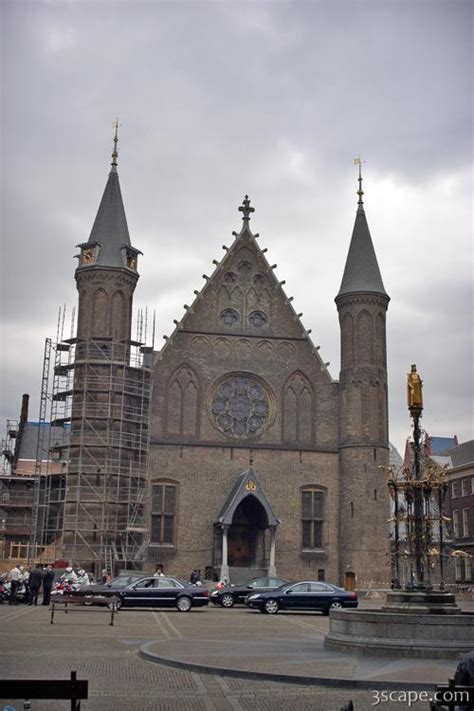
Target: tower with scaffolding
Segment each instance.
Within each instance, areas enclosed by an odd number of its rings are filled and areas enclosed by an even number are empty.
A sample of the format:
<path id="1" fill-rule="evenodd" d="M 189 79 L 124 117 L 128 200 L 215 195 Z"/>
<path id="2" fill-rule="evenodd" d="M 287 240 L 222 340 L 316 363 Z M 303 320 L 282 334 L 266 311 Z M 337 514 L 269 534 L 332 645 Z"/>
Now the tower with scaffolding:
<path id="1" fill-rule="evenodd" d="M 43 477 L 39 468 L 35 475 L 35 496 L 30 549 L 36 559 L 59 557 L 99 574 L 105 568 L 112 573 L 122 569 L 141 569 L 146 551 L 148 526 L 147 463 L 153 346 L 146 346 L 148 323 L 147 312 L 139 311 L 136 338 L 131 337 L 133 291 L 138 280 L 137 263 L 140 251 L 131 246 L 117 171 L 117 129 L 116 125 L 111 169 L 95 221 L 88 241 L 79 245 L 79 263 L 75 274 L 79 297 L 76 336 L 73 316 L 70 337 L 64 338 L 64 310 L 58 321 L 57 343 L 46 342 L 42 383 L 40 417 L 46 418 L 48 401 L 51 409 L 50 433 L 60 427 L 69 434 L 56 442 L 38 442 L 38 451 L 48 451 L 51 459 L 68 463 L 62 477 Z M 52 387 L 48 385 L 51 369 Z"/>

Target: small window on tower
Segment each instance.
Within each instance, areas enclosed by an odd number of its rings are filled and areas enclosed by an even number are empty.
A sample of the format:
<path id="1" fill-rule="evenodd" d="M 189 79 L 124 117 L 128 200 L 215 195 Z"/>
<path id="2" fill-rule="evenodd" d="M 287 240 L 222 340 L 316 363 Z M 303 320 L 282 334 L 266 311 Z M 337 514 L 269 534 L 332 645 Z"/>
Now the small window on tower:
<path id="1" fill-rule="evenodd" d="M 90 265 L 96 263 L 96 247 L 94 246 L 92 247 L 83 247 L 81 254 L 81 265 Z"/>
<path id="2" fill-rule="evenodd" d="M 128 268 L 133 270 L 136 271 L 137 269 L 137 255 L 131 252 L 127 252 L 126 260 Z"/>

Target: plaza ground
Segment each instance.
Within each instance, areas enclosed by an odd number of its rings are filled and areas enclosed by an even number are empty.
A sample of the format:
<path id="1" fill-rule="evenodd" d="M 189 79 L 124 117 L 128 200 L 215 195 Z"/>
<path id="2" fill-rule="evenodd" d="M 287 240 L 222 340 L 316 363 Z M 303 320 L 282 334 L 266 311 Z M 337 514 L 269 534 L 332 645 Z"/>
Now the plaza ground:
<path id="1" fill-rule="evenodd" d="M 84 711 L 160 710 L 167 711 L 288 711 L 337 711 L 352 698 L 356 711 L 378 708 L 389 711 L 407 708 L 406 702 L 386 702 L 373 707 L 375 697 L 370 685 L 380 689 L 385 678 L 392 689 L 420 689 L 419 682 L 442 682 L 455 671 L 456 662 L 447 660 L 418 660 L 410 664 L 403 660 L 383 659 L 372 661 L 367 658 L 324 652 L 322 642 L 329 620 L 317 614 L 286 613 L 270 616 L 240 608 L 229 610 L 211 607 L 180 614 L 175 610 L 124 610 L 119 613 L 113 626 L 109 626 L 110 614 L 105 608 L 74 608 L 67 615 L 60 609 L 52 626 L 48 608 L 4 605 L 0 607 L 1 644 L 0 655 L 0 678 L 34 678 L 67 679 L 71 670 L 77 670 L 78 678 L 89 680 L 89 699 L 81 704 Z M 229 676 L 217 670 L 226 667 L 241 669 L 251 675 L 254 671 L 272 674 L 281 681 Z M 68 701 L 32 701 L 32 711 L 41 711 L 71 708 Z M 361 678 L 369 688 L 341 688 L 340 684 Z M 284 675 L 301 676 L 301 683 L 287 683 Z M 409 708 L 427 711 L 430 704 L 418 702 Z M 24 708 L 21 701 L 11 701 L 17 710 Z M 473 609 L 473 603 L 463 603 L 464 609 Z M 363 601 L 361 605 L 373 607 L 375 603 Z M 333 676 L 334 681 L 316 681 Z M 0 710 L 7 701 L 0 700 Z M 187 668 L 175 668 L 181 663 Z"/>

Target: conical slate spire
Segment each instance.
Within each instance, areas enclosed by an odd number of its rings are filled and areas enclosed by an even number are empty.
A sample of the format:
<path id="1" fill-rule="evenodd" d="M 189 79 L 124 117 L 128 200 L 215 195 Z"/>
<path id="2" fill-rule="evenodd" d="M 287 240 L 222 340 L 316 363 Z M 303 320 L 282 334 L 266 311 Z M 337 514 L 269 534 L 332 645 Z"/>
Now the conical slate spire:
<path id="1" fill-rule="evenodd" d="M 355 292 L 372 292 L 387 295 L 383 283 L 370 233 L 362 201 L 362 181 L 359 162 L 359 189 L 357 193 L 359 197 L 357 212 L 350 245 L 341 285 L 338 296 Z"/>
<path id="2" fill-rule="evenodd" d="M 115 125 L 114 147 L 112 155 L 111 169 L 99 208 L 92 229 L 88 242 L 90 244 L 99 244 L 100 248 L 96 264 L 101 266 L 120 267 L 124 266 L 122 254 L 122 249 L 131 245 L 123 202 L 121 193 L 117 168 L 118 153 L 117 149 L 118 135 L 118 121 Z"/>

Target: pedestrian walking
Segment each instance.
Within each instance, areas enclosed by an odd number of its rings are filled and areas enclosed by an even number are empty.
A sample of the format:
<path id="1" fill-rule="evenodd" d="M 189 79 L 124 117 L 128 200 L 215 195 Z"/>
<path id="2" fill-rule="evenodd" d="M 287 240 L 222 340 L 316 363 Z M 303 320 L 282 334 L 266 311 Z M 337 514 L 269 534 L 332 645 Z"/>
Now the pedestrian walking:
<path id="1" fill-rule="evenodd" d="M 14 566 L 10 571 L 8 577 L 11 583 L 10 597 L 9 602 L 10 605 L 16 604 L 16 599 L 17 593 L 22 577 L 22 573 L 19 566 Z"/>
<path id="2" fill-rule="evenodd" d="M 54 565 L 48 565 L 43 572 L 43 605 L 50 605 L 50 598 L 55 576 Z"/>
<path id="3" fill-rule="evenodd" d="M 157 577 L 164 576 L 164 572 L 163 563 L 162 565 L 161 563 L 156 565 L 156 570 L 154 576 L 155 577 Z"/>
<path id="4" fill-rule="evenodd" d="M 35 568 L 30 572 L 29 577 L 29 605 L 37 605 L 39 593 L 43 579 L 43 577 L 40 564 L 37 564 Z"/>

